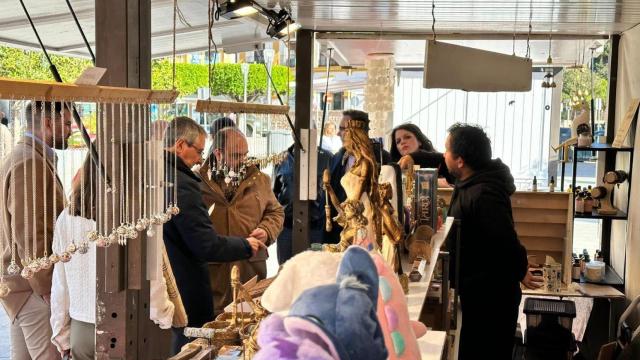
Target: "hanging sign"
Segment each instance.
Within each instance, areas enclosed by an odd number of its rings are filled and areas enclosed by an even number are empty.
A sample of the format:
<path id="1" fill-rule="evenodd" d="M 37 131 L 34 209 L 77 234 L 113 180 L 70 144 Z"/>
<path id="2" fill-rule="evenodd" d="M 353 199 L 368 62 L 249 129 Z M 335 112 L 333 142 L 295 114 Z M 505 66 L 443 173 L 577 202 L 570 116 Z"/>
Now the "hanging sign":
<path id="1" fill-rule="evenodd" d="M 532 79 L 532 63 L 531 59 L 477 49 L 429 40 L 426 45 L 423 84 L 424 88 L 439 88 L 481 92 L 514 91 L 530 91 Z"/>

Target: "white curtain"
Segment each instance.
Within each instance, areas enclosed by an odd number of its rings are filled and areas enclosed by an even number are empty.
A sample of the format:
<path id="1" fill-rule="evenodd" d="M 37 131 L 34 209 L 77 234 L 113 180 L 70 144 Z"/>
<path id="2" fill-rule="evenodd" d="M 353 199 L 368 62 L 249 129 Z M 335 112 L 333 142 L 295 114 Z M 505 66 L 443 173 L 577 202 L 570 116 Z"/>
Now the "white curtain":
<path id="1" fill-rule="evenodd" d="M 626 287 L 625 292 L 628 298 L 632 299 L 640 294 L 640 241 L 640 202 L 632 200 L 629 209 L 629 221 L 614 221 L 612 227 L 612 242 L 611 247 L 612 265 L 621 276 L 623 273 L 626 260 Z M 628 106 L 633 98 L 640 98 L 640 58 L 640 24 L 622 34 L 619 49 L 617 85 L 617 95 L 615 107 L 616 117 L 616 129 L 620 124 Z M 635 137 L 635 130 L 633 127 L 624 145 L 633 145 L 635 149 L 635 155 L 633 165 L 633 177 L 630 191 L 632 198 L 637 198 L 640 193 L 640 181 L 635 179 L 640 172 L 640 155 L 638 151 L 640 147 L 640 137 Z M 624 210 L 627 206 L 627 198 L 628 184 L 624 184 L 616 194 L 616 206 Z M 616 169 L 628 169 L 629 157 L 625 154 L 619 154 L 617 160 Z"/>

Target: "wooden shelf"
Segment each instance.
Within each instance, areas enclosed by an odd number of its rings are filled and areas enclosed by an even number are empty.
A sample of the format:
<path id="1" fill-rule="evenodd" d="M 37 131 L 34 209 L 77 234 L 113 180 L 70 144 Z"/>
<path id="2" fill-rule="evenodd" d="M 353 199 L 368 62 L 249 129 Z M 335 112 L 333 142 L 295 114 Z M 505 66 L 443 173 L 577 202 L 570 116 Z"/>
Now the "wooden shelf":
<path id="1" fill-rule="evenodd" d="M 619 151 L 622 152 L 631 152 L 633 151 L 633 147 L 625 147 L 625 146 L 618 148 L 614 147 L 610 144 L 606 144 L 594 143 L 590 146 L 586 147 L 582 147 L 574 146 L 574 150 L 577 151 L 594 151 L 615 152 Z"/>
<path id="2" fill-rule="evenodd" d="M 608 215 L 604 214 L 599 214 L 595 208 L 591 213 L 575 213 L 574 216 L 575 218 L 598 219 L 608 219 L 627 220 L 628 216 L 625 212 L 618 210 L 619 211 L 615 214 Z"/>
<path id="3" fill-rule="evenodd" d="M 604 280 L 600 281 L 591 281 L 587 279 L 582 275 L 580 281 L 582 283 L 587 283 L 605 285 L 610 285 L 615 286 L 624 285 L 624 281 L 617 273 L 614 269 L 607 264 L 605 264 L 606 267 Z"/>

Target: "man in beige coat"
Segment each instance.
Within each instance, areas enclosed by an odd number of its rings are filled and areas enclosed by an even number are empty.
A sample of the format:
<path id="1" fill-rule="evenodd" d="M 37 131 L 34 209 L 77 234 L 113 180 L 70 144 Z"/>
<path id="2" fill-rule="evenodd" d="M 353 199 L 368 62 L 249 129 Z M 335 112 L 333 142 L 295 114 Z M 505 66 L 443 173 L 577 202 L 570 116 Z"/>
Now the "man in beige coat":
<path id="1" fill-rule="evenodd" d="M 282 229 L 284 220 L 284 211 L 272 192 L 270 178 L 254 166 L 248 167 L 241 183 L 236 187 L 227 185 L 224 174 L 216 174 L 216 164 L 224 164 L 238 172 L 240 166 L 245 160 L 248 150 L 246 138 L 237 128 L 226 128 L 217 132 L 213 140 L 212 153 L 199 171 L 203 180 L 201 187 L 205 204 L 209 208 L 213 207 L 210 216 L 216 230 L 222 235 L 232 236 L 255 237 L 268 246 L 274 242 Z M 266 260 L 268 256 L 266 249 L 261 249 L 258 254 L 250 259 L 231 263 L 210 263 L 209 267 L 214 299 L 214 311 L 217 316 L 232 300 L 232 290 L 230 284 L 230 270 L 233 265 L 240 265 L 241 281 L 245 282 L 257 275 L 260 280 L 266 277 Z"/>
<path id="2" fill-rule="evenodd" d="M 7 245 L 14 239 L 17 251 L 16 262 L 22 268 L 22 260 L 28 259 L 32 254 L 25 254 L 24 243 L 36 244 L 36 257 L 43 257 L 47 247 L 47 254 L 51 255 L 51 244 L 55 219 L 63 210 L 65 201 L 63 187 L 55 172 L 56 155 L 54 149 L 65 149 L 71 130 L 71 113 L 60 103 L 51 104 L 38 101 L 27 106 L 25 134 L 17 143 L 2 165 L 0 171 L 0 234 Z M 35 359 L 55 359 L 60 357 L 50 340 L 52 331 L 49 323 L 51 283 L 53 267 L 37 272 L 32 278 L 27 280 L 20 275 L 5 275 L 5 279 L 11 291 L 1 302 L 11 322 L 11 356 L 12 360 Z M 5 269 L 11 261 L 10 246 L 5 246 L 3 254 Z M 46 189 L 46 201 L 43 195 Z"/>

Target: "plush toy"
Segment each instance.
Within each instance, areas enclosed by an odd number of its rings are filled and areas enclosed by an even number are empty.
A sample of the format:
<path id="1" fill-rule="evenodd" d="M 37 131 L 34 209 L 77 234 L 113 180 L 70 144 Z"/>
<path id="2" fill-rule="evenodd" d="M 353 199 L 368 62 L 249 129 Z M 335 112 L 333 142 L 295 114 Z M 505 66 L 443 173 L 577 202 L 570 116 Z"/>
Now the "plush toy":
<path id="1" fill-rule="evenodd" d="M 293 303 L 304 290 L 317 286 L 330 284 L 335 282 L 338 266 L 343 256 L 343 253 L 335 253 L 316 251 L 306 251 L 296 255 L 285 263 L 274 281 L 265 291 L 261 299 L 261 305 L 271 313 L 284 312 L 285 316 Z"/>
<path id="2" fill-rule="evenodd" d="M 389 353 L 388 359 L 393 360 L 419 360 L 421 357 L 417 339 L 424 335 L 427 330 L 425 325 L 417 321 L 410 321 L 408 311 L 406 298 L 401 285 L 396 274 L 393 270 L 381 256 L 377 254 L 372 254 L 373 259 L 379 276 L 379 292 L 377 311 L 378 318 L 384 335 L 385 343 Z"/>
<path id="3" fill-rule="evenodd" d="M 292 305 L 288 316 L 283 318 L 276 314 L 269 317 L 259 328 L 258 341 L 261 350 L 255 355 L 254 360 L 281 359 L 292 359 L 380 360 L 387 359 L 388 354 L 377 313 L 379 276 L 374 261 L 366 250 L 357 246 L 352 246 L 346 251 L 340 264 L 334 283 L 315 287 L 305 290 Z"/>

